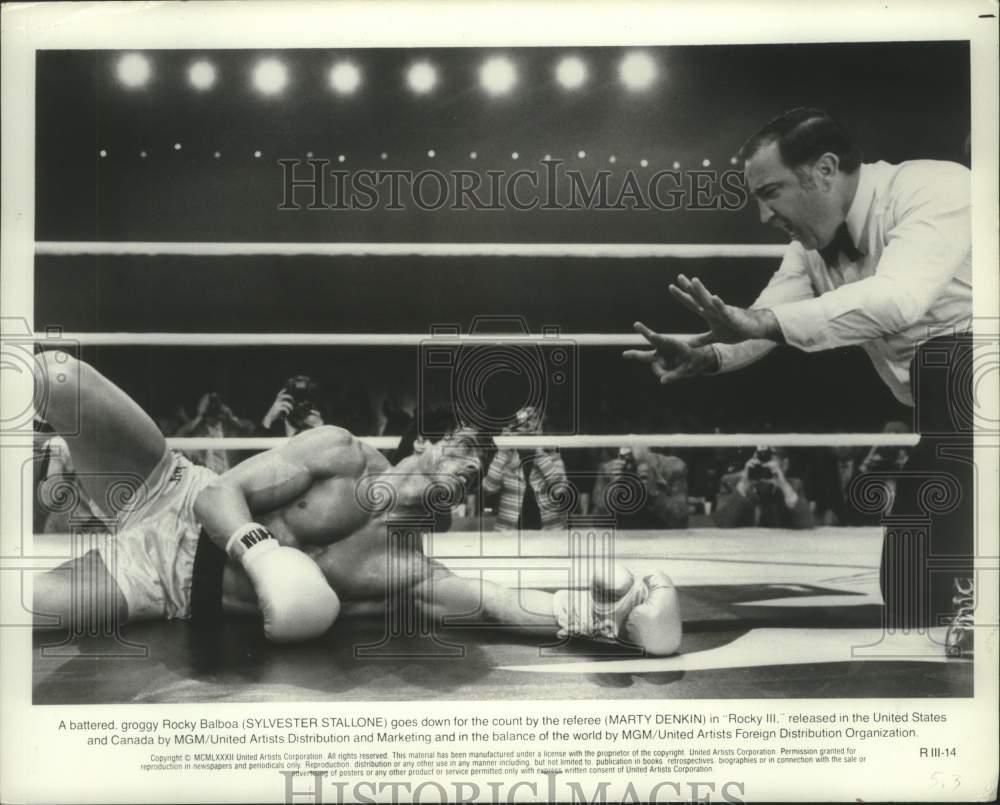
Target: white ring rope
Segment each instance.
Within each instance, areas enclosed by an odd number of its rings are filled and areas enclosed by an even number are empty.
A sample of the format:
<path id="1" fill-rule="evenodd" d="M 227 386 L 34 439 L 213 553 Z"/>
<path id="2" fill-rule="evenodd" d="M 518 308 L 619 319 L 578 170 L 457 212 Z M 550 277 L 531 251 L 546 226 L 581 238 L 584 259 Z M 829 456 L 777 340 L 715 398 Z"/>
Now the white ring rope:
<path id="1" fill-rule="evenodd" d="M 390 243 L 378 242 L 298 243 L 276 242 L 147 242 L 50 241 L 35 243 L 35 255 L 56 256 L 105 255 L 184 256 L 314 256 L 337 257 L 394 256 L 423 257 L 488 257 L 611 258 L 637 259 L 646 258 L 780 258 L 784 253 L 786 246 L 767 244 L 726 244 L 532 243 Z"/>
<path id="2" fill-rule="evenodd" d="M 495 436 L 495 443 L 502 448 L 616 448 L 624 446 L 671 447 L 755 447 L 763 445 L 774 447 L 814 447 L 829 446 L 862 447 L 880 446 L 891 447 L 912 447 L 919 443 L 920 435 L 913 433 L 770 433 L 694 434 L 678 433 L 674 434 L 613 434 L 589 435 Z M 230 437 L 171 437 L 166 440 L 171 448 L 185 450 L 226 449 L 233 450 L 263 450 L 279 446 L 287 442 L 287 438 Z M 399 436 L 357 437 L 363 442 L 377 449 L 393 449 L 398 445 Z"/>
<path id="3" fill-rule="evenodd" d="M 568 346 L 566 342 L 584 346 L 631 346 L 647 344 L 641 336 L 633 333 L 600 333 L 560 334 L 556 336 L 509 334 L 487 334 L 433 335 L 429 333 L 375 334 L 343 333 L 205 333 L 63 332 L 56 330 L 48 333 L 34 333 L 35 341 L 44 347 L 47 340 L 58 339 L 62 342 L 71 342 L 83 346 L 163 346 L 167 347 L 190 346 L 232 347 L 259 345 L 282 346 L 413 346 L 423 344 L 467 342 L 516 343 L 544 346 L 550 337 L 557 346 Z M 693 333 L 675 336 L 682 338 L 692 337 Z"/>

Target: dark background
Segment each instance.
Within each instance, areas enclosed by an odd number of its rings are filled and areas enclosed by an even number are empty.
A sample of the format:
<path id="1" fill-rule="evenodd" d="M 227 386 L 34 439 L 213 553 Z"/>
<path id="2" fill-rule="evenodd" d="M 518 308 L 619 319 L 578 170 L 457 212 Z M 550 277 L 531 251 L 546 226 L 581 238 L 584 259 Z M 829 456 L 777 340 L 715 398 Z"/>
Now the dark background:
<path id="1" fill-rule="evenodd" d="M 280 211 L 283 176 L 276 159 L 345 156 L 344 169 L 508 170 L 533 167 L 547 153 L 585 171 L 633 169 L 640 179 L 680 161 L 683 169 L 700 168 L 704 158 L 723 171 L 743 140 L 770 118 L 797 105 L 825 106 L 853 132 L 869 161 L 928 158 L 964 161 L 970 114 L 968 45 L 960 42 L 651 48 L 661 74 L 651 91 L 629 94 L 617 82 L 618 48 L 508 50 L 521 79 L 508 97 L 489 97 L 478 87 L 478 67 L 493 49 L 326 51 L 147 51 L 154 77 L 143 89 L 125 90 L 113 74 L 119 51 L 53 51 L 39 53 L 37 65 L 36 238 L 42 240 L 776 243 L 780 237 L 760 225 L 753 207 L 733 212 L 677 211 L 370 211 L 316 210 Z M 566 332 L 627 332 L 636 318 L 666 332 L 696 332 L 700 324 L 669 297 L 665 286 L 679 271 L 700 276 L 730 303 L 749 305 L 777 263 L 755 259 L 669 260 L 93 257 L 37 257 L 35 329 L 56 324 L 69 331 L 428 332 L 432 323 L 469 324 L 475 315 L 522 315 L 533 329 L 551 323 Z M 647 369 L 621 361 L 615 348 L 580 348 L 578 423 L 583 432 L 738 429 L 772 423 L 779 430 L 878 430 L 886 419 L 905 415 L 858 349 L 807 355 L 783 347 L 762 363 L 733 375 L 664 388 L 655 385 Z M 191 405 L 202 391 L 219 390 L 245 416 L 259 417 L 288 375 L 304 371 L 320 380 L 332 396 L 333 420 L 360 433 L 372 433 L 376 401 L 386 392 L 412 398 L 420 364 L 412 348 L 159 348 L 107 347 L 83 353 L 155 414 Z M 263 98 L 251 88 L 250 70 L 266 54 L 287 64 L 291 83 L 280 97 Z M 590 68 L 590 82 L 572 94 L 554 85 L 551 69 L 565 52 L 582 56 Z M 415 96 L 404 87 L 403 71 L 416 58 L 428 58 L 439 69 L 439 85 L 431 96 Z M 339 97 L 328 88 L 326 72 L 341 57 L 360 65 L 364 83 L 353 96 Z M 216 87 L 202 94 L 187 86 L 186 68 L 196 57 L 209 59 L 219 72 Z"/>

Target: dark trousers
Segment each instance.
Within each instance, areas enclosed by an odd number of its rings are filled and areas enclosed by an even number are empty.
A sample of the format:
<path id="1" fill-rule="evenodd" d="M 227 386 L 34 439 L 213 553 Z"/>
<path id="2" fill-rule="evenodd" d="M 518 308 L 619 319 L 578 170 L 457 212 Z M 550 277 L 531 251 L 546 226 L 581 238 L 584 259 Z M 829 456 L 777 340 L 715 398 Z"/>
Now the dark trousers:
<path id="1" fill-rule="evenodd" d="M 942 625 L 953 612 L 953 584 L 956 576 L 971 576 L 974 548 L 974 525 L 973 402 L 972 398 L 973 360 L 971 335 L 967 334 L 934 338 L 919 346 L 909 371 L 914 398 L 914 430 L 922 434 L 920 443 L 911 454 L 904 470 L 896 478 L 896 493 L 891 513 L 884 518 L 885 532 L 879 582 L 885 602 L 886 625 L 904 629 Z"/>

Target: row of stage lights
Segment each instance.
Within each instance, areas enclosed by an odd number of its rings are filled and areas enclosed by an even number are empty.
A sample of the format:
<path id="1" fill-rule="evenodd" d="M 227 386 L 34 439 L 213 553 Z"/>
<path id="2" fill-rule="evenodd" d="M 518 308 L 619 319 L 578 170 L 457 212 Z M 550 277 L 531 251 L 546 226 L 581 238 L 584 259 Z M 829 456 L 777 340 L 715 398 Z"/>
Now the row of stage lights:
<path id="1" fill-rule="evenodd" d="M 436 150 L 430 148 L 426 153 L 427 158 L 432 159 L 436 158 L 437 154 Z M 576 158 L 582 160 L 587 158 L 587 151 L 581 150 L 576 153 Z M 98 156 L 103 159 L 110 155 L 107 149 L 102 148 L 98 152 Z M 649 160 L 643 158 L 638 161 L 640 167 L 645 168 L 649 167 Z M 712 164 L 710 159 L 706 158 L 701 161 L 702 168 L 709 168 Z M 471 151 L 467 157 L 471 160 L 477 160 L 479 156 L 478 151 Z M 610 155 L 607 160 L 609 164 L 616 164 L 618 160 L 617 155 Z M 253 158 L 258 159 L 262 158 L 263 152 L 255 149 L 252 153 Z M 510 158 L 515 161 L 520 160 L 520 153 L 515 151 L 510 153 Z M 346 155 L 340 153 L 337 157 L 337 162 L 344 163 L 348 160 Z M 139 158 L 146 159 L 149 155 L 148 150 L 142 150 L 138 152 Z M 179 142 L 173 144 L 173 150 L 178 153 L 184 147 Z M 388 152 L 381 152 L 378 158 L 382 161 L 389 160 Z M 671 166 L 673 170 L 678 170 L 682 167 L 680 161 L 674 161 Z M 735 167 L 738 163 L 738 158 L 734 156 L 729 159 L 729 164 Z M 314 159 L 314 152 L 310 151 L 305 153 L 305 159 Z M 217 150 L 213 152 L 213 158 L 220 159 L 223 153 Z M 545 154 L 543 159 L 547 161 L 552 159 L 551 154 Z"/>
<path id="2" fill-rule="evenodd" d="M 648 89 L 654 85 L 659 73 L 657 62 L 645 51 L 633 51 L 623 56 L 618 66 L 618 77 L 625 89 L 636 92 Z M 519 77 L 515 62 L 504 56 L 492 56 L 484 61 L 479 69 L 479 84 L 488 94 L 496 96 L 507 94 L 517 85 Z M 260 60 L 251 70 L 251 84 L 260 93 L 267 96 L 279 96 L 290 83 L 289 67 L 279 58 L 268 57 Z M 130 89 L 139 89 L 146 86 L 153 77 L 153 65 L 148 57 L 140 53 L 124 54 L 115 64 L 115 73 L 121 84 Z M 567 56 L 560 59 L 553 67 L 554 78 L 563 89 L 571 91 L 583 88 L 589 77 L 589 67 L 581 57 Z M 339 95 L 352 95 L 364 83 L 361 68 L 353 61 L 340 61 L 329 67 L 328 78 L 330 88 Z M 417 95 L 426 95 L 433 92 L 439 83 L 439 70 L 430 60 L 420 60 L 409 65 L 404 72 L 406 86 Z M 206 92 L 216 86 L 219 72 L 210 60 L 201 58 L 188 65 L 187 72 L 188 83 L 197 91 Z"/>

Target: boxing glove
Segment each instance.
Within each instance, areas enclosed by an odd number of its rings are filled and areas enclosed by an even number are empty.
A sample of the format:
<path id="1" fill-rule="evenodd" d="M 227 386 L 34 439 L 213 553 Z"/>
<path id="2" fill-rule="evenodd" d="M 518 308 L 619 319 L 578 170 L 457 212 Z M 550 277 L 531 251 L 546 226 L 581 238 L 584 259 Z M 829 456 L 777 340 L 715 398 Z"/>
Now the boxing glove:
<path id="1" fill-rule="evenodd" d="M 556 593 L 553 602 L 553 612 L 559 624 L 558 636 L 580 636 L 592 639 L 629 642 L 643 648 L 647 654 L 661 656 L 675 653 L 679 647 L 682 629 L 676 591 L 671 581 L 662 573 L 657 572 L 637 581 L 629 571 L 619 566 L 608 576 L 595 571 L 590 589 L 584 590 L 562 590 Z"/>
<path id="2" fill-rule="evenodd" d="M 340 611 L 339 598 L 327 582 L 317 564 L 302 551 L 282 545 L 265 527 L 255 523 L 249 523 L 235 531 L 227 543 L 226 553 L 243 566 L 255 591 L 263 617 L 265 636 L 273 642 L 293 642 L 311 639 L 323 634 L 332 626 Z"/>

